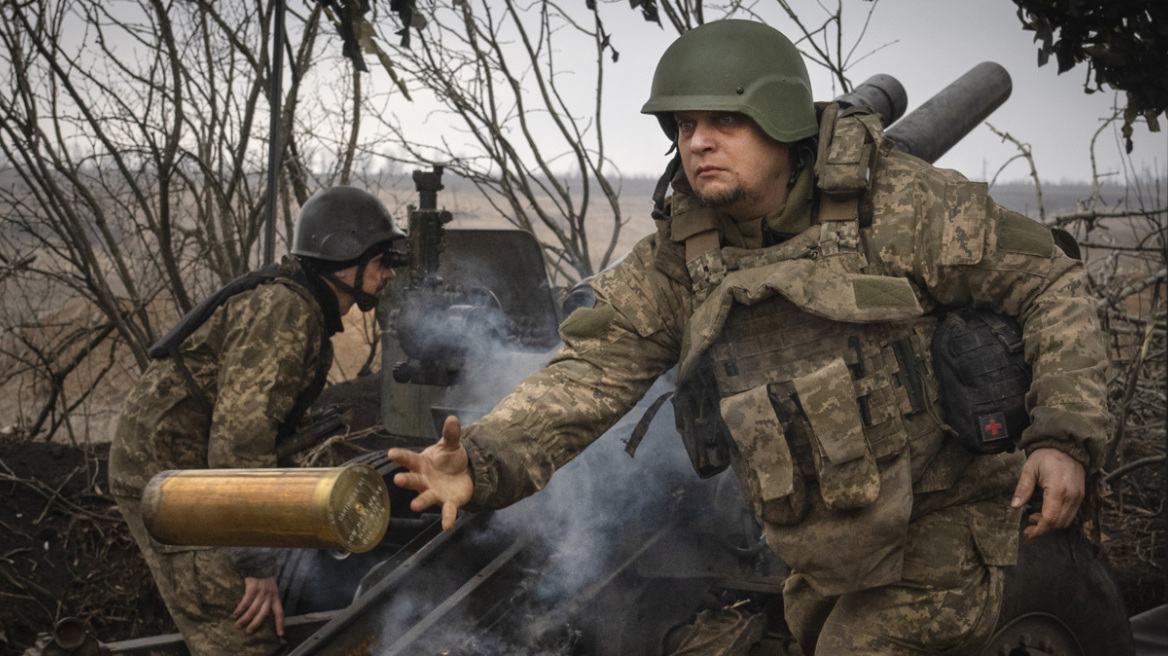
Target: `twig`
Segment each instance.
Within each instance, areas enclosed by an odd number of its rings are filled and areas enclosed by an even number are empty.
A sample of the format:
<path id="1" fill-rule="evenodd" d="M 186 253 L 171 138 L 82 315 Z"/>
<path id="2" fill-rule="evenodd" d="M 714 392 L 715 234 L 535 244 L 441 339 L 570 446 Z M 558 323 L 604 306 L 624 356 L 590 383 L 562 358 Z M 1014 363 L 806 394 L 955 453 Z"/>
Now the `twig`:
<path id="1" fill-rule="evenodd" d="M 122 521 L 120 516 L 114 516 L 108 513 L 100 514 L 77 505 L 63 497 L 58 499 L 60 505 L 65 506 L 61 509 L 68 514 L 84 516 L 97 520 L 108 521 L 116 523 Z M 6 481 L 23 484 L 47 499 L 52 496 L 47 487 L 38 481 L 25 479 L 9 474 L 0 474 L 0 481 Z"/>
<path id="2" fill-rule="evenodd" d="M 1124 465 L 1109 473 L 1104 477 L 1104 481 L 1108 483 L 1123 476 L 1137 469 L 1165 462 L 1166 456 L 1162 454 L 1160 455 L 1150 456 L 1133 461 Z"/>
<path id="3" fill-rule="evenodd" d="M 1155 323 L 1150 321 L 1146 327 L 1144 337 L 1134 363 L 1132 364 L 1126 384 L 1123 401 L 1120 405 L 1120 411 L 1115 432 L 1108 447 L 1104 461 L 1104 469 L 1111 469 L 1115 464 L 1115 459 L 1124 435 L 1125 426 L 1131 402 L 1137 387 L 1137 382 L 1147 356 L 1154 333 Z M 1160 287 L 1156 285 L 1150 315 L 1155 318 L 1160 304 Z"/>
<path id="4" fill-rule="evenodd" d="M 1135 209 L 1107 212 L 1091 211 L 1060 215 L 1053 218 L 1051 225 L 1060 227 L 1068 223 L 1079 221 L 1093 222 L 1099 219 L 1112 218 L 1123 218 L 1138 217 L 1151 218 L 1168 212 L 1168 207 L 1158 209 L 1148 210 Z"/>
<path id="5" fill-rule="evenodd" d="M 1030 146 L 1021 142 L 1008 133 L 999 130 L 987 121 L 986 125 L 992 132 L 1000 137 L 1004 141 L 1008 141 L 1014 144 L 1020 152 L 1020 156 L 1028 163 L 1030 171 L 1030 175 L 1034 182 L 1039 216 L 1039 222 L 1045 223 L 1045 210 L 1043 199 L 1041 181 L 1037 173 Z M 994 181 L 991 181 L 991 186 L 996 181 L 997 175 L 995 175 Z M 1002 169 L 999 169 L 999 175 Z"/>
<path id="6" fill-rule="evenodd" d="M 68 483 L 76 473 L 80 470 L 80 466 L 73 469 L 65 478 L 49 498 L 40 514 L 33 522 L 34 526 L 39 525 L 59 495 L 61 491 Z"/>

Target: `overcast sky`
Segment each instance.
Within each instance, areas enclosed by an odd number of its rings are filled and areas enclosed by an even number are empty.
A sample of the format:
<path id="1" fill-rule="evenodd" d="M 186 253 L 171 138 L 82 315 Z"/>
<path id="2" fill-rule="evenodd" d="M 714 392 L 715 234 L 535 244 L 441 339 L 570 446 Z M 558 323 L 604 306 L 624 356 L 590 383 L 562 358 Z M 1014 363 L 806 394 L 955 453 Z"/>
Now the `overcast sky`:
<path id="1" fill-rule="evenodd" d="M 849 75 L 856 84 L 879 72 L 896 77 L 908 91 L 910 111 L 981 61 L 992 60 L 1007 68 L 1014 83 L 1011 98 L 989 118 L 989 123 L 1031 146 L 1039 174 L 1044 182 L 1083 181 L 1090 179 L 1090 141 L 1117 100 L 1114 91 L 1084 94 L 1085 63 L 1059 76 L 1054 61 L 1039 69 L 1032 32 L 1023 31 L 1011 0 L 885 0 L 878 3 L 859 53 L 880 49 L 850 69 Z M 637 113 L 647 97 L 654 63 L 674 37 L 671 30 L 646 29 L 630 16 L 627 26 L 610 21 L 615 46 L 622 52 L 619 65 L 610 66 L 607 72 L 618 91 L 609 96 L 609 153 L 625 173 L 658 173 L 665 161 L 655 120 Z M 988 179 L 1018 151 L 982 125 L 937 163 L 979 179 Z M 1168 125 L 1160 132 L 1152 134 L 1142 122 L 1135 127 L 1135 145 L 1128 170 L 1142 175 L 1155 171 L 1163 178 L 1168 157 Z M 1113 124 L 1097 140 L 1096 155 L 1100 172 L 1123 172 L 1118 122 Z M 845 34 L 856 35 L 872 3 L 859 0 L 844 0 Z M 817 99 L 828 99 L 838 93 L 822 69 L 809 67 Z M 765 12 L 769 23 L 793 37 L 797 29 L 768 2 L 759 2 L 758 11 Z M 1029 175 L 1027 164 L 1017 160 L 1000 176 L 999 181 L 1019 180 Z M 816 10 L 813 2 L 795 2 L 810 17 Z"/>

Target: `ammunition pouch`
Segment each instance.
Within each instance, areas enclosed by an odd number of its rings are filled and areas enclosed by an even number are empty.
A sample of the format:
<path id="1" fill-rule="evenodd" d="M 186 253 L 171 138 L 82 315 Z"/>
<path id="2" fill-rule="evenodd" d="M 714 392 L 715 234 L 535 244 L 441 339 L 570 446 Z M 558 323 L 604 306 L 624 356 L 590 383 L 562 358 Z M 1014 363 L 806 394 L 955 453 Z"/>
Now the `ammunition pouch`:
<path id="1" fill-rule="evenodd" d="M 1014 450 L 1023 430 L 1031 423 L 1024 403 L 1032 378 L 1031 367 L 1025 362 L 1021 327 L 1015 319 L 983 310 L 962 308 L 951 311 L 940 321 L 932 342 L 932 351 L 941 404 L 953 436 L 963 447 L 976 454 L 991 454 Z"/>

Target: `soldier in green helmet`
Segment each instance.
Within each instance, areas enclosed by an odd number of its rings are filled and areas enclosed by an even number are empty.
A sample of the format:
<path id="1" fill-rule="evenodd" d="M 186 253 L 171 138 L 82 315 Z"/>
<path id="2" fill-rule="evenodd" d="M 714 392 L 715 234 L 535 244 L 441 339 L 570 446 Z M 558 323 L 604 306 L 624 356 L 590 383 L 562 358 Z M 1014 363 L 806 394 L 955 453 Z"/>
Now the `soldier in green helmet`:
<path id="1" fill-rule="evenodd" d="M 668 198 L 657 199 L 657 232 L 641 241 L 619 265 L 595 277 L 595 306 L 576 310 L 560 327 L 564 346 L 545 368 L 526 379 L 489 414 L 465 428 L 448 418 L 440 442 L 419 454 L 392 449 L 389 456 L 409 469 L 396 483 L 420 491 L 414 509 L 440 503 L 448 527 L 459 508 L 486 509 L 508 505 L 543 488 L 551 475 L 629 411 L 660 375 L 678 365 L 677 410 L 683 430 L 698 430 L 685 417 L 710 408 L 715 437 L 726 440 L 729 458 L 769 545 L 792 570 L 783 593 L 785 619 L 804 653 L 826 655 L 977 653 L 993 632 L 1002 605 L 1004 572 L 1018 558 L 1023 507 L 1041 487 L 1042 506 L 1022 532 L 1031 539 L 1072 525 L 1087 491 L 1087 475 L 1098 471 L 1107 422 L 1105 399 L 1107 358 L 1082 264 L 1057 248 L 1049 229 L 992 202 L 984 185 L 892 150 L 876 115 L 832 103 L 814 104 L 803 59 L 786 36 L 760 23 L 728 19 L 698 27 L 677 39 L 661 57 L 643 113 L 654 115 L 676 148 Z M 931 347 L 941 308 L 977 307 L 1018 319 L 1033 379 L 1025 398 L 1030 426 L 1013 437 L 1019 450 L 979 452 L 948 434 Z M 701 651 L 689 644 L 687 653 L 732 653 L 730 644 Z"/>
<path id="2" fill-rule="evenodd" d="M 342 317 L 356 304 L 363 312 L 374 308 L 401 261 L 401 253 L 389 249 L 403 235 L 380 200 L 368 192 L 350 187 L 332 187 L 319 192 L 304 203 L 298 218 L 292 252 L 278 264 L 239 277 L 190 312 L 151 351 L 152 362 L 128 395 L 114 428 L 110 454 L 109 486 L 148 564 L 168 608 L 192 655 L 268 655 L 281 652 L 284 618 L 276 578 L 276 551 L 261 549 L 237 549 L 162 545 L 149 536 L 143 523 L 140 500 L 143 489 L 155 473 L 175 469 L 263 468 L 277 466 L 277 442 L 294 433 L 301 418 L 324 387 L 332 361 L 331 336 L 343 330 Z"/>

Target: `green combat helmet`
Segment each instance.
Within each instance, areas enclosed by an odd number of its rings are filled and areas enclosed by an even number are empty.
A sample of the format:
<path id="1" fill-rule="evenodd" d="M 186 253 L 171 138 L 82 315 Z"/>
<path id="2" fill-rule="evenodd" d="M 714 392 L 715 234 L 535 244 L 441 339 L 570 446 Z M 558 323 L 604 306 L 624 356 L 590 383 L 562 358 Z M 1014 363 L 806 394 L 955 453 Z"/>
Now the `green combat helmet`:
<path id="1" fill-rule="evenodd" d="M 815 135 L 818 131 L 809 77 L 802 56 L 789 39 L 777 30 L 761 23 L 745 20 L 722 20 L 700 26 L 682 35 L 667 48 L 655 70 L 650 97 L 640 112 L 656 115 L 670 140 L 676 140 L 677 130 L 672 113 L 679 111 L 731 111 L 746 114 L 769 136 L 780 142 L 791 143 Z"/>

